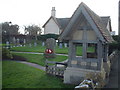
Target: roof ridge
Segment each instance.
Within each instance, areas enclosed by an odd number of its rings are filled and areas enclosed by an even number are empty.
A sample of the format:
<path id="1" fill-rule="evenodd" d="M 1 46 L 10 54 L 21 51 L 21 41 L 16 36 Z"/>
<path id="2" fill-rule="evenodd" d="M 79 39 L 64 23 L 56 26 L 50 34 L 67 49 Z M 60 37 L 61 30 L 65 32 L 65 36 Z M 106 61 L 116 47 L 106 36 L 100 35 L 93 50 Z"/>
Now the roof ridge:
<path id="1" fill-rule="evenodd" d="M 102 26 L 104 26 L 103 22 L 102 17 L 101 17 L 95 13 L 85 4 L 83 5 L 87 12 L 93 20 L 96 25 L 98 28 L 100 32 L 104 38 L 105 40 L 109 42 L 110 37 L 112 41 L 113 41 L 113 40 L 110 35 L 109 31 L 106 30 L 108 29 Z M 95 20 L 95 16 L 98 20 L 98 21 Z M 90 12 L 91 12 L 91 13 L 90 14 Z M 91 16 L 91 14 L 92 14 L 92 15 Z M 108 17 L 109 17 L 109 16 L 108 15 Z M 101 22 L 102 22 L 102 23 L 101 24 Z M 103 29 L 104 29 L 104 30 L 103 31 Z M 109 39 L 108 40 L 108 38 L 109 38 Z"/>

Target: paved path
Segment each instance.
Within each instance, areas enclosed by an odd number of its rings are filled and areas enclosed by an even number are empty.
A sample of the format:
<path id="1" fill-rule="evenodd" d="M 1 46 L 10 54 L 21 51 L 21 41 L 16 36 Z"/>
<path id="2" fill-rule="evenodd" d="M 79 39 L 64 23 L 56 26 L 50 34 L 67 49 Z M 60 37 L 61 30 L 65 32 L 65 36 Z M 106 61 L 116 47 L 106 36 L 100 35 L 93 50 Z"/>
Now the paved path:
<path id="1" fill-rule="evenodd" d="M 120 66 L 118 62 L 120 62 L 117 60 L 120 60 L 120 55 L 114 62 L 112 66 L 111 65 L 111 70 L 109 78 L 109 81 L 107 85 L 106 84 L 106 88 L 118 88 L 119 84 L 118 86 L 118 74 L 120 74 L 120 72 L 118 68 L 118 64 Z"/>
<path id="2" fill-rule="evenodd" d="M 23 52 L 11 51 L 14 53 L 22 53 L 35 54 L 42 54 L 44 53 L 32 52 Z M 67 56 L 69 55 L 67 54 L 57 54 L 55 55 Z"/>
<path id="3" fill-rule="evenodd" d="M 17 61 L 17 62 L 26 64 L 30 66 L 33 66 L 34 67 L 42 70 L 45 71 L 45 67 L 42 66 L 37 64 L 24 61 Z"/>
<path id="4" fill-rule="evenodd" d="M 26 64 L 30 66 L 33 66 L 34 67 L 42 70 L 45 71 L 45 67 L 42 66 L 37 64 L 24 61 L 16 61 L 18 62 Z M 35 54 L 42 54 L 44 53 L 31 52 L 23 52 L 11 51 L 14 53 L 22 53 Z M 55 55 L 68 56 L 67 54 L 66 54 L 57 54 Z M 61 63 L 67 62 L 67 60 L 66 60 Z"/>

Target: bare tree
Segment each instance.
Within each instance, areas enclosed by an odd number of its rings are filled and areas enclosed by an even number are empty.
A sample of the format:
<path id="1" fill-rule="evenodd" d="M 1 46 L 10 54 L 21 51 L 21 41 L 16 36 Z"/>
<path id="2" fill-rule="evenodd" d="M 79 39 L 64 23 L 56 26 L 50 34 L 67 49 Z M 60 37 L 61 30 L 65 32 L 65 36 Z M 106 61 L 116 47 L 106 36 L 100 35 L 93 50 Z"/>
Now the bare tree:
<path id="1" fill-rule="evenodd" d="M 29 39 L 33 38 L 34 36 L 36 41 L 37 40 L 37 36 L 40 35 L 41 35 L 41 28 L 39 26 L 35 25 L 31 25 L 27 26 L 24 26 L 25 29 L 24 30 L 25 34 L 28 35 Z"/>

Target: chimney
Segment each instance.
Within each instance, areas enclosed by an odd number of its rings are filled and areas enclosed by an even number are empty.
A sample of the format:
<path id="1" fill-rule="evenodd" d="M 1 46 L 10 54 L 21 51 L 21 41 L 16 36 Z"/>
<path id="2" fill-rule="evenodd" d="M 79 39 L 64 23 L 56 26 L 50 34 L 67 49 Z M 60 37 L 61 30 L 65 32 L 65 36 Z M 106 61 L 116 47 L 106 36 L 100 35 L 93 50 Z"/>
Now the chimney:
<path id="1" fill-rule="evenodd" d="M 56 12 L 55 7 L 52 7 L 51 14 L 51 16 L 55 17 L 56 16 Z"/>

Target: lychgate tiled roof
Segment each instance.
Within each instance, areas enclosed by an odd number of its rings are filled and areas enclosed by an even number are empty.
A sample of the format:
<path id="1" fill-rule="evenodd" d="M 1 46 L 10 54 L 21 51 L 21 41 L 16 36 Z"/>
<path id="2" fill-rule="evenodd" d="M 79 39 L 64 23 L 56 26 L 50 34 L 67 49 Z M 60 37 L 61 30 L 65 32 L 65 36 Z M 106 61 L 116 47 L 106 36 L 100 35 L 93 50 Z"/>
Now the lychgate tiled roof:
<path id="1" fill-rule="evenodd" d="M 82 3 L 84 7 L 93 20 L 97 26 L 103 36 L 107 42 L 111 42 L 114 41 L 111 35 L 110 36 L 110 32 L 106 29 L 108 28 L 104 27 L 104 23 L 102 22 L 102 18 L 101 18 L 92 11 L 88 6 L 83 3 Z"/>
<path id="2" fill-rule="evenodd" d="M 67 33 L 70 32 L 71 28 L 72 30 L 72 27 L 77 20 L 78 17 L 79 19 L 80 13 L 83 11 L 81 10 L 85 10 L 82 12 L 86 11 L 84 12 L 88 12 L 86 13 L 90 16 L 90 20 L 91 18 L 93 23 L 94 21 L 94 23 L 98 29 L 101 35 L 99 35 L 103 37 L 101 38 L 105 39 L 103 40 L 109 43 L 112 43 L 110 42 L 114 41 L 111 35 L 110 34 L 110 33 L 107 29 L 106 27 L 107 23 L 109 17 L 100 17 L 91 10 L 86 4 L 82 3 L 81 3 L 77 9 L 75 11 L 70 20 L 70 21 L 63 32 L 61 33 L 60 38 L 61 39 L 65 38 L 63 37 L 66 36 Z"/>

